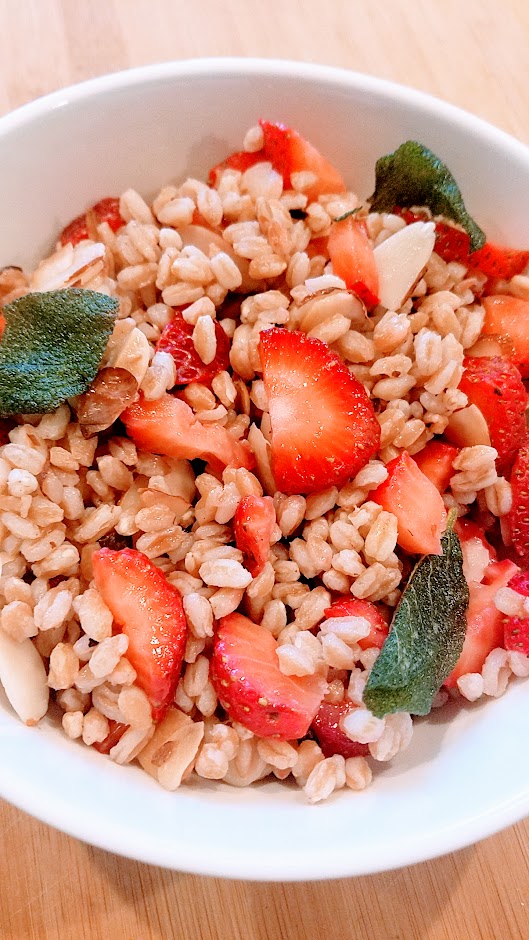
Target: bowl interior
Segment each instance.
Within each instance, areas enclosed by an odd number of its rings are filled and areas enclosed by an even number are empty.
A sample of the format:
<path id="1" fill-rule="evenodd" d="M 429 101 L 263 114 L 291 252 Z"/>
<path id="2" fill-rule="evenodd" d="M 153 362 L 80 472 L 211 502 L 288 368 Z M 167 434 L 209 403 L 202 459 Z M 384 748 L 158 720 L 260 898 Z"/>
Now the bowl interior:
<path id="1" fill-rule="evenodd" d="M 152 67 L 102 79 L 60 92 L 0 120 L 0 198 L 4 221 L 0 234 L 0 267 L 13 263 L 29 267 L 51 249 L 58 230 L 88 205 L 131 186 L 150 196 L 162 185 L 189 175 L 203 178 L 209 167 L 241 144 L 243 134 L 260 116 L 294 125 L 338 165 L 352 188 L 365 197 L 373 191 L 375 160 L 411 137 L 425 143 L 448 164 L 459 183 L 469 210 L 490 236 L 520 246 L 529 245 L 529 152 L 517 142 L 479 120 L 415 92 L 351 73 L 301 64 L 258 61 L 214 60 Z M 474 841 L 529 813 L 529 753 L 516 745 L 529 731 L 529 686 L 517 681 L 499 701 L 460 710 L 446 709 L 419 723 L 409 750 L 380 771 L 372 788 L 361 794 L 340 793 L 323 805 L 308 807 L 299 791 L 278 783 L 264 783 L 243 791 L 204 782 L 168 795 L 138 769 L 117 767 L 92 750 L 66 740 L 50 718 L 31 731 L 18 723 L 0 690 L 0 738 L 4 746 L 0 794 L 40 818 L 82 839 L 131 857 L 179 869 L 233 877 L 288 880 L 368 873 L 419 861 Z"/>

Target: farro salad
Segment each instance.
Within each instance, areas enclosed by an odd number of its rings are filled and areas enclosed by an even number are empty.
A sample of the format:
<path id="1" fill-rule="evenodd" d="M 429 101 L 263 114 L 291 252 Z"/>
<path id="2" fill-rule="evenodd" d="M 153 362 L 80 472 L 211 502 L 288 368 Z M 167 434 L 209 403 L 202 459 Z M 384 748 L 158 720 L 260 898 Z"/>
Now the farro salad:
<path id="1" fill-rule="evenodd" d="M 529 362 L 529 252 L 492 244 L 468 213 L 452 173 L 422 144 L 410 140 L 376 163 L 374 193 L 364 201 L 346 187 L 340 171 L 295 130 L 263 120 L 244 136 L 243 148 L 211 169 L 207 182 L 193 178 L 165 186 L 150 203 L 134 190 L 101 200 L 64 228 L 52 252 L 32 273 L 8 266 L 0 274 L 0 682 L 19 719 L 34 726 L 48 713 L 60 720 L 65 733 L 121 764 L 136 762 L 169 791 L 199 777 L 243 787 L 269 776 L 297 783 L 312 804 L 342 788 L 365 789 L 377 768 L 410 745 L 414 720 L 449 702 L 501 696 L 511 677 L 529 677 L 529 451 L 525 419 Z"/>

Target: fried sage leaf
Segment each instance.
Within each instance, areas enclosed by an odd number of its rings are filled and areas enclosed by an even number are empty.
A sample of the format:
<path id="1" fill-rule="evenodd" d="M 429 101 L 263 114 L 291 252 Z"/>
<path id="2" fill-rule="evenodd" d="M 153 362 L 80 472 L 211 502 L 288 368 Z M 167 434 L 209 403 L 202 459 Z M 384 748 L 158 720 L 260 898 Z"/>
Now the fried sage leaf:
<path id="1" fill-rule="evenodd" d="M 116 299 L 94 291 L 73 288 L 48 292 L 30 293 L 15 300 L 3 307 L 2 312 L 6 322 L 0 345 L 0 418 L 15 414 L 33 414 L 50 413 L 63 402 L 86 391 L 95 376 L 114 325 L 118 307 Z"/>
<path id="2" fill-rule="evenodd" d="M 434 215 L 441 215 L 451 219 L 460 225 L 469 235 L 471 252 L 481 249 L 487 237 L 467 211 L 459 188 L 451 172 L 441 160 L 425 146 L 415 141 L 411 140 L 404 143 L 394 152 L 382 157 L 377 161 L 375 170 L 376 178 L 375 192 L 370 200 L 372 211 L 383 212 L 391 212 L 396 207 L 427 206 Z"/>
<path id="3" fill-rule="evenodd" d="M 442 537 L 443 555 L 425 555 L 415 567 L 399 602 L 389 634 L 371 673 L 364 692 L 364 703 L 378 718 L 393 712 L 404 711 L 419 715 L 427 715 L 430 711 L 434 697 L 454 667 L 462 651 L 466 630 L 466 613 L 469 597 L 468 587 L 463 572 L 463 559 L 458 536 L 450 526 Z"/>

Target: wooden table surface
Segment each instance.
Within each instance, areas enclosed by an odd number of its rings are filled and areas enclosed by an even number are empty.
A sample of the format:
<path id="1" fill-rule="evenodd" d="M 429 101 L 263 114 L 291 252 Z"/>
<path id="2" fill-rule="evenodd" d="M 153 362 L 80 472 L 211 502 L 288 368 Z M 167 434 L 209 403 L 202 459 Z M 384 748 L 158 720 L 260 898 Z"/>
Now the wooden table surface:
<path id="1" fill-rule="evenodd" d="M 170 872 L 115 857 L 61 835 L 4 803 L 0 804 L 0 940 L 194 940 L 216 938 L 223 940 L 355 940 L 359 937 L 380 940 L 506 940 L 529 937 L 529 820 L 469 849 L 410 869 L 369 877 L 312 884 L 256 884 L 203 878 Z M 525 0 L 325 0 L 133 0 L 0 0 L 0 114 L 56 88 L 96 75 L 146 63 L 206 55 L 246 55 L 297 59 L 347 67 L 401 82 L 432 93 L 476 113 L 529 143 L 529 83 L 526 78 L 529 47 L 529 3 Z"/>

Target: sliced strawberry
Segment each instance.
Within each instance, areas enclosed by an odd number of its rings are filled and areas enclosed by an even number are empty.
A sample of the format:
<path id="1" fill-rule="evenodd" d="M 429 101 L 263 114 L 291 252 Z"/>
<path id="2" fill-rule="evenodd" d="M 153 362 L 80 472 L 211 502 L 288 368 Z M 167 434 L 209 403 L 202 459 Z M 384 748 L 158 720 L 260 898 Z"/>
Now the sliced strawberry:
<path id="1" fill-rule="evenodd" d="M 504 640 L 502 645 L 508 650 L 523 653 L 529 656 L 529 617 L 508 617 L 504 619 Z"/>
<path id="2" fill-rule="evenodd" d="M 370 499 L 379 504 L 385 510 L 394 514 L 397 518 L 398 532 L 397 541 L 401 548 L 414 554 L 442 554 L 440 539 L 446 524 L 446 512 L 442 498 L 437 488 L 420 469 L 407 452 L 403 452 L 387 464 L 388 478 L 370 494 Z"/>
<path id="3" fill-rule="evenodd" d="M 483 306 L 485 310 L 485 318 L 482 333 L 486 335 L 493 335 L 509 341 L 512 347 L 512 353 L 508 356 L 518 368 L 523 378 L 529 378 L 529 301 L 508 295 L 495 294 L 482 299 Z"/>
<path id="4" fill-rule="evenodd" d="M 113 197 L 109 197 L 101 200 L 85 213 L 78 216 L 64 229 L 59 238 L 62 245 L 69 243 L 75 245 L 82 240 L 91 237 L 91 229 L 94 230 L 96 226 L 104 222 L 108 223 L 111 229 L 115 232 L 124 225 L 124 221 L 119 212 L 119 200 Z"/>
<path id="5" fill-rule="evenodd" d="M 529 251 L 516 249 L 487 242 L 482 248 L 470 254 L 469 259 L 469 266 L 478 270 L 490 278 L 507 280 L 523 272 L 529 263 Z"/>
<path id="6" fill-rule="evenodd" d="M 179 591 L 168 582 L 164 574 L 142 553 L 133 549 L 113 550 L 102 547 L 92 555 L 94 579 L 98 590 L 120 628 L 129 638 L 127 657 L 137 674 L 137 683 L 150 699 L 154 720 L 160 720 L 173 699 L 181 670 L 187 632 L 187 624 Z"/>
<path id="7" fill-rule="evenodd" d="M 249 495 L 241 499 L 236 510 L 233 523 L 234 534 L 237 547 L 243 552 L 245 566 L 254 578 L 261 572 L 269 557 L 272 532 L 276 522 L 276 514 L 272 498 Z"/>
<path id="8" fill-rule="evenodd" d="M 507 518 L 513 545 L 517 555 L 525 565 L 529 565 L 529 438 L 526 438 L 517 455 L 513 466 L 510 480 L 512 492 L 512 507 Z"/>
<path id="9" fill-rule="evenodd" d="M 362 649 L 368 649 L 373 647 L 382 648 L 389 631 L 389 625 L 376 605 L 368 600 L 354 598 L 348 594 L 337 599 L 324 613 L 326 619 L 342 617 L 361 617 L 367 619 L 371 625 L 371 630 L 368 636 L 360 640 L 358 644 Z"/>
<path id="10" fill-rule="evenodd" d="M 272 434 L 271 444 L 273 472 L 278 490 L 288 494 L 308 493 L 333 485 L 341 486 L 361 469 L 378 449 L 380 438 L 380 428 L 371 402 L 364 389 L 334 352 L 323 342 L 297 331 L 273 328 L 260 334 L 260 350 L 265 388 L 268 395 Z"/>
<path id="11" fill-rule="evenodd" d="M 470 252 L 470 238 L 466 232 L 448 223 L 439 220 L 435 222 L 436 232 L 435 252 L 446 262 L 457 261 L 494 279 L 508 279 L 523 272 L 529 263 L 529 251 L 516 249 L 487 242 L 478 251 Z M 406 220 L 407 224 L 426 218 L 426 214 L 396 207 L 394 213 L 399 214 Z"/>
<path id="12" fill-rule="evenodd" d="M 163 331 L 156 345 L 156 351 L 168 352 L 174 360 L 176 369 L 176 378 L 175 385 L 184 385 L 194 382 L 200 383 L 210 386 L 213 379 L 218 373 L 227 369 L 229 365 L 230 340 L 218 321 L 213 321 L 217 345 L 215 357 L 209 364 L 205 364 L 196 351 L 192 337 L 194 327 L 185 321 L 181 312 L 175 311 L 173 318 Z"/>
<path id="13" fill-rule="evenodd" d="M 529 597 L 529 571 L 520 571 L 514 575 L 509 582 L 508 587 L 520 594 L 526 597 Z"/>
<path id="14" fill-rule="evenodd" d="M 340 221 L 333 223 L 328 239 L 328 250 L 335 274 L 344 280 L 348 288 L 359 296 L 368 307 L 376 305 L 378 301 L 378 272 L 373 251 L 373 247 L 367 232 L 365 221 L 349 217 Z"/>
<path id="15" fill-rule="evenodd" d="M 241 614 L 231 614 L 221 619 L 215 636 L 211 664 L 211 678 L 221 704 L 231 718 L 261 737 L 276 737 L 283 740 L 298 739 L 306 734 L 321 703 L 327 683 L 320 675 L 313 675 L 300 678 L 283 675 L 280 670 L 276 652 L 278 644 L 266 628 L 255 624 Z"/>
<path id="16" fill-rule="evenodd" d="M 517 617 L 511 616 L 504 618 L 504 645 L 506 649 L 523 653 L 529 656 L 529 617 Z M 529 571 L 520 571 L 509 580 L 508 587 L 525 597 L 529 597 Z"/>
<path id="17" fill-rule="evenodd" d="M 413 459 L 421 470 L 441 493 L 444 493 L 454 472 L 453 463 L 459 452 L 458 448 L 438 440 L 430 440 L 421 451 L 413 455 Z"/>
<path id="18" fill-rule="evenodd" d="M 125 425 L 129 436 L 143 449 L 151 453 L 191 460 L 197 458 L 201 458 L 211 463 L 212 467 L 219 469 L 229 466 L 251 469 L 253 465 L 251 453 L 244 445 L 235 440 L 225 428 L 218 426 L 207 426 L 200 423 L 189 406 L 183 401 L 166 393 L 160 399 L 151 401 L 141 398 L 122 413 L 121 418 Z"/>
<path id="19" fill-rule="evenodd" d="M 129 726 L 127 724 L 113 720 L 109 720 L 109 732 L 106 738 L 101 742 L 95 742 L 92 746 L 98 751 L 103 754 L 108 754 L 113 747 L 117 744 Z"/>
<path id="20" fill-rule="evenodd" d="M 261 119 L 259 123 L 263 131 L 264 141 L 263 151 L 265 160 L 269 160 L 277 171 L 283 176 L 284 186 L 287 189 L 291 188 L 291 174 L 306 171 L 310 172 L 316 176 L 315 183 L 304 190 L 310 202 L 316 200 L 320 195 L 344 192 L 346 188 L 342 176 L 336 169 L 314 146 L 295 130 L 291 129 L 280 123 L 273 123 Z"/>
<path id="21" fill-rule="evenodd" d="M 528 404 L 528 397 L 518 368 L 508 360 L 498 357 L 466 357 L 463 362 L 464 371 L 458 387 L 467 395 L 470 404 L 474 404 L 482 413 L 488 427 L 492 446 L 498 451 L 497 466 L 500 474 L 509 469 L 524 438 L 526 430 L 525 412 Z"/>
<path id="22" fill-rule="evenodd" d="M 454 261 L 464 264 L 468 264 L 470 244 L 470 240 L 468 234 L 460 229 L 438 220 L 435 224 L 436 232 L 435 251 L 446 263 Z"/>
<path id="23" fill-rule="evenodd" d="M 448 687 L 455 687 L 458 678 L 468 673 L 481 672 L 485 659 L 492 650 L 503 646 L 504 638 L 504 615 L 495 607 L 494 598 L 499 589 L 506 586 L 518 569 L 512 562 L 505 560 L 500 562 L 492 561 L 486 568 L 483 583 L 469 582 L 470 595 L 467 616 L 467 629 L 462 652 L 454 669 L 443 684 Z M 463 555 L 465 552 L 464 543 L 462 543 Z"/>
<path id="24" fill-rule="evenodd" d="M 282 176 L 285 189 L 292 188 L 291 174 L 304 171 L 311 172 L 316 178 L 313 184 L 304 190 L 310 202 L 316 200 L 320 195 L 344 192 L 346 187 L 341 175 L 331 163 L 309 142 L 296 131 L 280 123 L 274 123 L 261 119 L 259 123 L 263 132 L 263 146 L 259 151 L 250 153 L 243 151 L 234 152 L 210 170 L 208 181 L 211 186 L 217 185 L 221 173 L 229 168 L 243 172 L 258 163 L 266 161 L 271 163 L 276 171 Z"/>
<path id="25" fill-rule="evenodd" d="M 357 707 L 348 701 L 338 704 L 333 704 L 322 702 L 314 719 L 311 727 L 325 757 L 330 757 L 336 754 L 342 755 L 345 759 L 358 756 L 366 756 L 369 752 L 368 745 L 351 741 L 342 730 L 340 724 L 342 719 Z"/>

